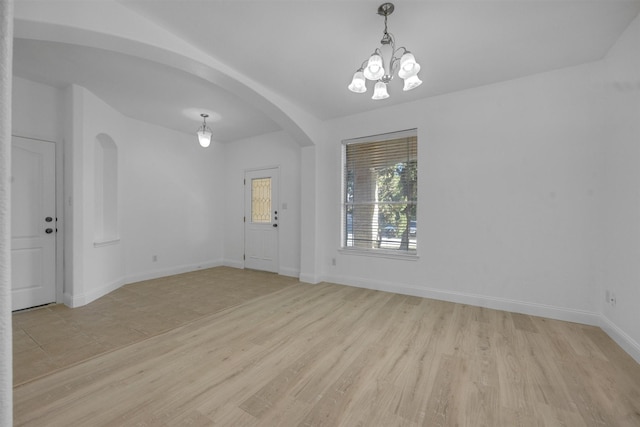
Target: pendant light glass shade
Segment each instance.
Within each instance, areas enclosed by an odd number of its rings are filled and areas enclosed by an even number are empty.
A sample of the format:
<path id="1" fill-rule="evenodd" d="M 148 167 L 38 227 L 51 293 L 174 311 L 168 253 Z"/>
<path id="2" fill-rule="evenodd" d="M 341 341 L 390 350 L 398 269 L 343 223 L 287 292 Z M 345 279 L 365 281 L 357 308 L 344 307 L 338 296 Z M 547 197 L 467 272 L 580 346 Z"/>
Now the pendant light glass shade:
<path id="1" fill-rule="evenodd" d="M 349 90 L 356 93 L 362 93 L 366 92 L 366 82 L 363 71 L 359 70 L 354 75 L 351 83 L 348 87 Z"/>
<path id="2" fill-rule="evenodd" d="M 377 82 L 374 88 L 374 93 L 372 97 L 372 99 L 377 100 L 385 99 L 389 97 L 389 95 L 387 91 L 387 85 L 380 81 L 378 82 Z"/>
<path id="3" fill-rule="evenodd" d="M 384 71 L 383 60 L 380 55 L 374 53 L 369 59 L 366 67 L 363 74 L 367 79 L 375 81 L 381 78 L 384 74 L 385 70 Z"/>
<path id="4" fill-rule="evenodd" d="M 421 85 L 423 83 L 422 82 L 416 74 L 413 75 L 404 79 L 404 84 L 403 91 L 408 91 L 413 89 Z"/>
<path id="5" fill-rule="evenodd" d="M 204 130 L 200 129 L 197 134 L 200 145 L 204 148 L 207 148 L 210 144 L 211 142 L 212 132 L 206 129 Z"/>
<path id="6" fill-rule="evenodd" d="M 415 60 L 414 55 L 407 51 L 401 58 L 400 63 L 400 68 L 398 72 L 398 77 L 405 79 L 410 76 L 415 75 L 419 72 L 420 66 Z"/>

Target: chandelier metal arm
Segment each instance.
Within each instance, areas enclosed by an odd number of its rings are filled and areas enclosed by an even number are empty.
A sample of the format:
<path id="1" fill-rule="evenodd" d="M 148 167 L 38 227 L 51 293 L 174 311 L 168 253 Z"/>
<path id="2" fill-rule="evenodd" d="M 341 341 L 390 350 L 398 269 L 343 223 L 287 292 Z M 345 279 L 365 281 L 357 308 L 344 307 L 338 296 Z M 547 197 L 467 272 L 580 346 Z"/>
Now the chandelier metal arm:
<path id="1" fill-rule="evenodd" d="M 404 54 L 410 52 L 403 46 L 401 46 L 393 51 L 392 57 L 390 61 L 390 70 L 389 74 L 393 75 L 394 74 L 395 74 L 398 68 L 401 58 Z M 402 54 L 398 53 L 402 51 Z"/>
<path id="2" fill-rule="evenodd" d="M 403 46 L 401 46 L 395 50 L 393 54 L 395 58 L 399 58 L 403 55 L 395 55 L 402 50 L 403 51 L 402 54 L 411 52 Z"/>
<path id="3" fill-rule="evenodd" d="M 357 71 L 359 72 L 363 71 L 368 62 L 368 58 L 366 59 L 362 62 L 362 63 L 360 67 Z"/>

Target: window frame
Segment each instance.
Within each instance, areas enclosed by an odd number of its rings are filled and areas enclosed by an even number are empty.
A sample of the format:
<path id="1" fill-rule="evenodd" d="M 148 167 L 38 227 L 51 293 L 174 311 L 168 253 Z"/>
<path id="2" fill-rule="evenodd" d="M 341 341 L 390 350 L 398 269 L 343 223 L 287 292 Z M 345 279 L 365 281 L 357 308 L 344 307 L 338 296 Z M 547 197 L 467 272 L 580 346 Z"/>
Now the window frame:
<path id="1" fill-rule="evenodd" d="M 339 252 L 347 254 L 408 260 L 414 260 L 418 259 L 417 217 L 418 206 L 417 189 L 419 180 L 417 176 L 419 174 L 418 155 L 418 132 L 417 128 L 403 130 L 357 138 L 341 140 L 341 180 L 340 203 L 340 245 Z M 416 177 L 415 181 L 416 189 L 416 194 L 414 203 L 415 207 L 415 217 L 410 221 L 415 221 L 415 249 L 410 249 L 409 245 L 406 249 L 390 249 L 378 247 L 370 247 L 348 246 L 348 219 L 347 212 L 350 206 L 356 206 L 347 202 L 347 182 L 348 178 L 347 169 L 347 146 L 355 144 L 361 144 L 376 143 L 414 137 L 416 141 L 415 151 L 416 165 Z"/>

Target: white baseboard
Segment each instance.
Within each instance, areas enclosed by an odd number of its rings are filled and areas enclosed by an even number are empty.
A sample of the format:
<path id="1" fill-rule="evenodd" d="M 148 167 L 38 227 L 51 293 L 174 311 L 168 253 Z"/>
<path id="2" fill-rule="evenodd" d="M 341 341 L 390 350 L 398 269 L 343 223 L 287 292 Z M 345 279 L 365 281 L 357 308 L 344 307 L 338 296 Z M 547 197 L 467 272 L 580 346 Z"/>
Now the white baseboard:
<path id="1" fill-rule="evenodd" d="M 600 316 L 601 320 L 600 326 L 602 330 L 630 355 L 636 362 L 640 363 L 640 343 L 637 342 L 627 334 L 608 318 L 605 315 Z"/>
<path id="2" fill-rule="evenodd" d="M 234 268 L 240 269 L 244 269 L 244 263 L 242 260 L 238 261 L 238 260 L 225 259 L 222 261 L 222 265 Z"/>
<path id="3" fill-rule="evenodd" d="M 313 284 L 318 284 L 321 280 L 315 275 L 300 273 L 299 278 L 300 281 L 304 283 Z M 340 283 L 343 284 L 347 284 L 345 283 Z M 333 282 L 336 283 L 338 282 Z"/>
<path id="4" fill-rule="evenodd" d="M 279 267 L 278 274 L 290 277 L 298 278 L 300 274 L 299 270 L 291 268 L 283 267 Z M 245 268 L 244 261 L 240 260 L 224 259 L 221 265 L 227 266 L 232 268 L 243 269 Z"/>
<path id="5" fill-rule="evenodd" d="M 640 344 L 633 339 L 608 318 L 597 313 L 554 306 L 460 292 L 456 292 L 430 288 L 425 288 L 344 276 L 326 276 L 321 280 L 338 284 L 414 296 L 434 299 L 536 316 L 591 325 L 598 326 L 629 354 L 633 359 L 640 363 Z M 240 269 L 244 268 L 244 263 L 228 260 L 223 260 L 169 268 L 131 275 L 114 281 L 91 292 L 81 295 L 72 295 L 64 292 L 63 299 L 64 304 L 72 308 L 83 306 L 119 288 L 125 284 L 203 269 L 217 267 L 222 265 Z M 297 269 L 281 269 L 279 274 L 294 277 L 299 277 L 300 282 L 315 284 L 321 281 L 314 275 L 301 274 Z"/>
<path id="6" fill-rule="evenodd" d="M 209 268 L 218 267 L 224 265 L 222 260 L 217 260 L 213 261 L 194 264 L 184 265 L 161 269 L 128 275 L 125 280 L 126 284 L 163 277 L 189 272 Z"/>
<path id="7" fill-rule="evenodd" d="M 72 308 L 76 308 L 88 304 L 105 295 L 123 286 L 125 282 L 123 277 L 92 291 L 81 295 L 72 295 L 68 293 L 64 293 L 63 297 L 64 299 L 64 304 Z"/>
<path id="8" fill-rule="evenodd" d="M 573 322 L 595 326 L 601 326 L 601 317 L 598 313 L 541 304 L 474 294 L 429 288 L 416 287 L 411 285 L 406 285 L 362 279 L 354 277 L 344 277 L 328 276 L 323 280 L 335 283 L 345 285 L 427 298 L 494 309 L 542 317 Z"/>
<path id="9" fill-rule="evenodd" d="M 63 304 L 71 308 L 75 308 L 84 305 L 84 299 L 82 298 L 75 298 L 70 294 L 65 292 L 63 295 Z"/>
<path id="10" fill-rule="evenodd" d="M 300 274 L 299 270 L 291 268 L 281 267 L 278 272 L 278 274 L 290 277 L 293 277 L 298 278 Z"/>
<path id="11" fill-rule="evenodd" d="M 119 288 L 124 285 L 124 278 L 121 278 L 97 289 L 84 295 L 85 301 L 85 305 Z"/>
<path id="12" fill-rule="evenodd" d="M 528 302 L 457 292 L 428 288 L 420 288 L 409 285 L 400 285 L 393 283 L 379 282 L 352 277 L 343 277 L 329 276 L 322 279 L 326 281 L 344 285 L 409 295 L 489 308 L 494 309 L 560 320 L 601 327 L 600 328 L 609 336 L 637 362 L 640 363 L 640 344 L 631 337 L 605 316 L 598 313 Z"/>
<path id="13" fill-rule="evenodd" d="M 63 303 L 72 308 L 83 306 L 119 288 L 123 285 L 156 278 L 169 276 L 177 274 L 184 273 L 201 269 L 217 267 L 222 265 L 222 261 L 213 261 L 211 262 L 194 264 L 175 267 L 141 273 L 138 273 L 121 278 L 113 282 L 87 293 L 80 295 L 75 295 L 64 292 L 63 296 Z"/>

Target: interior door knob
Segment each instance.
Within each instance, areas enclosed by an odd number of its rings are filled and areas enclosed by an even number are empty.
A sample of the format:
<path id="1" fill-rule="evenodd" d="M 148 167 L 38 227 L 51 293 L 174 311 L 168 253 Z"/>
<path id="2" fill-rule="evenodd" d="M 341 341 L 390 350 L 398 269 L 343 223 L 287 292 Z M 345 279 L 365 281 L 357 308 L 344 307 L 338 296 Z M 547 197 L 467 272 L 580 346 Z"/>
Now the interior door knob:
<path id="1" fill-rule="evenodd" d="M 48 234 L 50 234 L 54 231 L 53 230 L 52 228 L 48 228 L 44 231 Z"/>
<path id="2" fill-rule="evenodd" d="M 279 224 L 275 223 L 271 226 L 276 227 L 278 227 L 278 225 Z"/>

